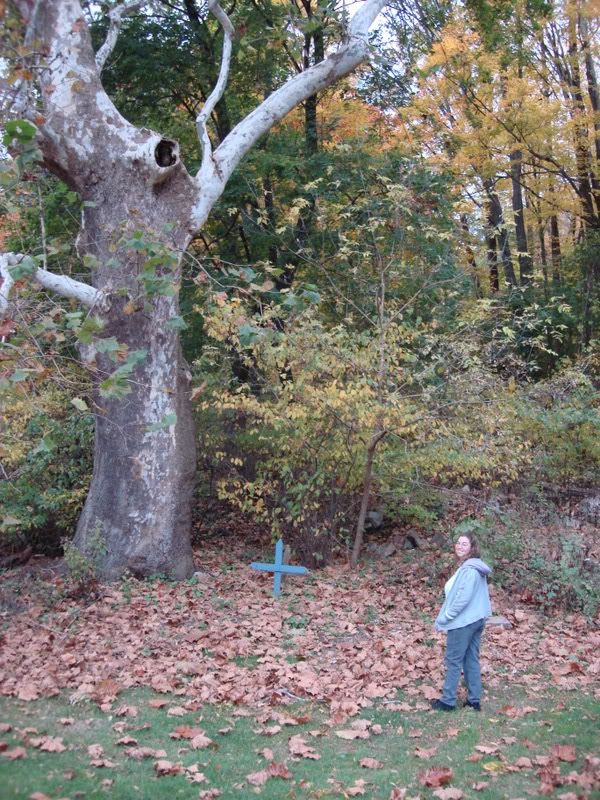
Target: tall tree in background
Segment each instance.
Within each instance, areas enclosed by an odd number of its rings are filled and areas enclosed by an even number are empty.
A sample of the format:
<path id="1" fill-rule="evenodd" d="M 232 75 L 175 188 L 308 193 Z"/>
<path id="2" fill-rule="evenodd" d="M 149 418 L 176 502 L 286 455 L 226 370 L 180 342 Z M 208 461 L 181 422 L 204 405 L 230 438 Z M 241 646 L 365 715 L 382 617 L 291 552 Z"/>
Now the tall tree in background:
<path id="1" fill-rule="evenodd" d="M 29 139 L 39 150 L 42 164 L 79 193 L 84 203 L 79 249 L 91 269 L 91 285 L 39 269 L 36 261 L 18 254 L 2 255 L 0 298 L 5 311 L 14 279 L 29 274 L 46 287 L 79 301 L 90 309 L 82 355 L 95 374 L 94 400 L 98 409 L 93 478 L 74 542 L 85 553 L 100 536 L 108 549 L 101 568 L 104 576 L 116 577 L 128 569 L 141 576 L 159 572 L 182 578 L 193 571 L 190 535 L 192 493 L 195 468 L 195 452 L 188 377 L 179 342 L 180 317 L 178 300 L 182 255 L 204 223 L 241 159 L 275 123 L 298 105 L 354 69 L 367 56 L 367 32 L 385 0 L 366 0 L 350 20 L 338 49 L 287 81 L 229 131 L 225 111 L 217 119 L 223 140 L 213 149 L 208 124 L 225 92 L 235 32 L 232 23 L 218 3 L 209 1 L 208 8 L 223 30 L 223 54 L 215 86 L 195 115 L 195 123 L 202 152 L 200 168 L 194 177 L 184 167 L 177 141 L 133 125 L 118 111 L 102 85 L 101 72 L 114 47 L 124 14 L 145 6 L 134 0 L 112 7 L 106 40 L 95 54 L 83 8 L 76 0 L 56 0 L 44 3 L 22 0 L 15 3 L 21 18 L 21 41 L 13 76 L 17 89 L 12 107 L 16 120 L 8 127 L 15 147 Z M 198 16 L 197 24 L 206 24 L 205 17 Z"/>
<path id="2" fill-rule="evenodd" d="M 536 264 L 545 269 L 550 255 L 553 285 L 559 287 L 564 256 L 585 238 L 594 237 L 599 225 L 598 94 L 596 66 L 600 46 L 598 24 L 591 4 L 568 0 L 550 4 L 541 0 L 490 3 L 486 0 L 472 0 L 464 6 L 453 6 L 433 40 L 427 57 L 423 61 L 412 101 L 401 113 L 413 137 L 428 151 L 431 159 L 451 170 L 466 203 L 484 211 L 488 260 L 492 289 L 500 288 L 501 264 L 508 287 L 529 287 L 534 280 Z M 587 259 L 584 278 L 584 316 L 588 316 L 597 290 L 593 260 Z"/>

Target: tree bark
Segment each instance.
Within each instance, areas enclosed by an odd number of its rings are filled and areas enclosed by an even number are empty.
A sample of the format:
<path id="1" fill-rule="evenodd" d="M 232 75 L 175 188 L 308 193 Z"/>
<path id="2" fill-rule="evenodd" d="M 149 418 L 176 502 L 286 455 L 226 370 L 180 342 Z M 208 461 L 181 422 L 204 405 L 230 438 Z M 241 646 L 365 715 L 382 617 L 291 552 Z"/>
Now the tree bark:
<path id="1" fill-rule="evenodd" d="M 474 252 L 470 242 L 471 236 L 468 219 L 466 214 L 461 214 L 460 219 L 461 228 L 463 235 L 463 243 L 465 247 L 465 253 L 467 261 L 472 277 L 476 298 L 482 298 L 481 285 Z"/>
<path id="2" fill-rule="evenodd" d="M 569 16 L 568 25 L 570 70 L 566 73 L 569 77 L 569 85 L 573 106 L 572 112 L 574 124 L 574 137 L 575 155 L 579 193 L 583 209 L 583 217 L 588 228 L 594 230 L 600 230 L 600 208 L 595 207 L 600 198 L 595 194 L 594 187 L 597 182 L 593 174 L 592 159 L 589 144 L 588 117 L 582 91 L 577 33 L 577 15 L 576 2 L 570 1 L 568 10 Z"/>
<path id="3" fill-rule="evenodd" d="M 488 231 L 486 235 L 488 240 L 488 256 L 490 255 L 491 237 L 495 238 L 494 249 L 498 252 L 495 261 L 490 261 L 490 267 L 495 263 L 496 276 L 498 268 L 498 254 L 503 266 L 506 280 L 510 287 L 516 287 L 517 283 L 512 263 L 508 232 L 505 225 L 502 208 L 499 197 L 492 184 L 488 181 L 485 186 L 488 199 L 488 210 L 487 219 Z M 494 278 L 493 285 L 499 285 L 499 279 Z"/>
<path id="4" fill-rule="evenodd" d="M 92 480 L 74 541 L 81 551 L 93 557 L 98 547 L 106 551 L 99 566 L 102 576 L 109 579 L 117 578 L 127 571 L 139 577 L 160 574 L 179 579 L 189 577 L 194 570 L 190 537 L 192 500 L 195 481 L 195 434 L 190 397 L 190 381 L 181 354 L 177 332 L 161 330 L 160 320 L 153 315 L 148 318 L 148 327 L 155 327 L 146 361 L 136 370 L 134 389 L 126 398 L 107 400 L 95 393 L 96 404 L 103 406 L 103 413 L 97 416 Z M 149 429 L 170 414 L 177 422 L 154 431 Z"/>
<path id="5" fill-rule="evenodd" d="M 515 233 L 518 253 L 517 257 L 519 268 L 521 287 L 530 285 L 533 275 L 533 265 L 531 256 L 528 250 L 528 243 L 524 217 L 524 208 L 521 179 L 522 175 L 522 150 L 513 150 L 510 155 L 511 178 L 512 188 L 512 207 L 515 226 Z"/>
<path id="6" fill-rule="evenodd" d="M 176 157 L 176 145 L 147 132 L 150 146 L 143 146 L 132 160 L 125 157 L 102 170 L 103 177 L 87 192 L 91 203 L 85 208 L 84 225 L 79 240 L 79 251 L 93 257 L 95 265 L 92 275 L 93 285 L 111 299 L 107 310 L 99 315 L 103 327 L 98 340 L 81 352 L 94 369 L 94 399 L 97 410 L 93 473 L 89 493 L 77 528 L 75 543 L 83 552 L 92 553 L 100 539 L 107 549 L 99 569 L 103 577 L 114 579 L 128 570 L 139 576 L 161 573 L 177 579 L 188 577 L 194 570 L 190 540 L 191 512 L 196 463 L 195 436 L 191 405 L 190 377 L 182 357 L 177 328 L 170 325 L 179 315 L 178 290 L 181 279 L 181 258 L 191 236 L 187 226 L 195 195 L 194 183 Z M 101 386 L 118 365 L 98 349 L 101 341 L 113 338 L 125 349 L 125 353 L 146 352 L 129 377 L 129 393 L 122 397 L 102 396 Z M 150 258 L 161 262 L 149 270 Z M 141 250 L 131 249 L 139 241 Z"/>
<path id="7" fill-rule="evenodd" d="M 579 13 L 578 18 L 586 71 L 586 76 L 589 96 L 593 114 L 595 166 L 591 171 L 592 186 L 595 198 L 597 214 L 600 215 L 600 95 L 593 53 L 591 47 L 591 41 L 588 18 L 583 14 Z"/>
<path id="8" fill-rule="evenodd" d="M 561 260 L 562 256 L 561 252 L 560 235 L 557 215 L 553 214 L 550 218 L 550 247 L 552 266 L 552 271 L 553 281 L 556 285 L 560 285 L 561 281 Z"/>
<path id="9" fill-rule="evenodd" d="M 128 165 L 124 171 L 117 170 L 92 193 L 92 205 L 86 209 L 84 231 L 78 246 L 95 260 L 93 284 L 107 294 L 114 290 L 108 310 L 100 316 L 103 326 L 100 339 L 81 351 L 85 360 L 94 359 L 94 399 L 97 409 L 93 475 L 89 492 L 77 529 L 75 544 L 84 552 L 92 553 L 99 538 L 107 549 L 99 571 L 105 578 L 115 578 L 127 570 L 139 576 L 160 573 L 180 579 L 193 573 L 190 531 L 196 457 L 189 376 L 181 354 L 178 330 L 169 324 L 179 315 L 177 291 L 181 277 L 181 256 L 190 238 L 184 227 L 176 228 L 175 219 L 189 219 L 193 198 L 189 178 L 182 168 L 167 175 L 157 192 L 151 163 L 148 171 Z M 125 397 L 102 396 L 102 384 L 118 367 L 107 355 L 97 351 L 102 340 L 113 338 L 130 353 L 146 353 L 129 377 Z M 165 263 L 146 275 L 149 253 L 130 250 L 131 237 L 142 231 L 141 242 L 152 252 L 158 252 Z M 136 216 L 132 217 L 132 206 L 113 200 L 129 196 L 136 201 Z M 155 293 L 152 282 L 163 281 L 163 288 Z M 166 235 L 165 222 L 175 225 Z"/>
<path id="10" fill-rule="evenodd" d="M 373 476 L 373 465 L 375 452 L 378 444 L 385 434 L 384 432 L 377 432 L 372 438 L 367 451 L 367 459 L 365 469 L 361 502 L 351 557 L 351 567 L 357 566 L 363 544 L 366 516 L 368 509 Z"/>

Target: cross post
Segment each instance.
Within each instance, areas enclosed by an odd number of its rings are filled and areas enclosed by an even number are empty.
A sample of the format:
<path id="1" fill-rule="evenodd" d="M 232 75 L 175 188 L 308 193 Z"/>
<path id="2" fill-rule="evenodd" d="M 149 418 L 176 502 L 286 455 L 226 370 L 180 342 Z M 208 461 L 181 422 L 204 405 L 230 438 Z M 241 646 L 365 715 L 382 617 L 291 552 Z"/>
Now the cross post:
<path id="1" fill-rule="evenodd" d="M 258 562 L 252 562 L 250 567 L 259 571 L 264 571 L 273 572 L 274 576 L 273 597 L 279 597 L 281 593 L 282 574 L 308 574 L 309 570 L 305 567 L 288 565 L 283 563 L 283 552 L 284 548 L 282 539 L 279 539 L 276 544 L 275 551 L 275 559 L 273 564 Z"/>

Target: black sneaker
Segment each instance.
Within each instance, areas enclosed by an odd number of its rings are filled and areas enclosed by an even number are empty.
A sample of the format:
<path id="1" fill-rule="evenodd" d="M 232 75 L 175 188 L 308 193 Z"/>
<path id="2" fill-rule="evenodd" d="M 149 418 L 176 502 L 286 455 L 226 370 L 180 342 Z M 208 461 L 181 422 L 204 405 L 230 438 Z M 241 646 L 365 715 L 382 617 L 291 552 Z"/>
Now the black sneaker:
<path id="1" fill-rule="evenodd" d="M 451 712 L 455 710 L 455 707 L 447 704 L 440 700 L 441 699 L 437 699 L 431 702 L 431 709 L 439 711 Z"/>
<path id="2" fill-rule="evenodd" d="M 478 712 L 482 711 L 481 710 L 480 702 L 476 701 L 472 702 L 467 700 L 464 704 L 464 707 L 469 707 Z"/>

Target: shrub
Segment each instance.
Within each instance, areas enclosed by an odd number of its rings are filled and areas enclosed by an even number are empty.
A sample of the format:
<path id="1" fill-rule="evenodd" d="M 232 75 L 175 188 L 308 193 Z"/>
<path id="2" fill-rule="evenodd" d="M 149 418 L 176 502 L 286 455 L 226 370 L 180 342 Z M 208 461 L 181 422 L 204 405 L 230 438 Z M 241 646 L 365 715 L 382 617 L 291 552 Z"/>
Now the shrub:
<path id="1" fill-rule="evenodd" d="M 14 397 L 5 406 L 6 429 L 2 447 L 5 465 L 5 477 L 0 483 L 0 536 L 4 543 L 14 546 L 30 544 L 39 552 L 56 555 L 60 550 L 60 538 L 71 536 L 88 489 L 92 468 L 93 416 L 70 410 L 68 400 L 59 392 L 52 389 L 35 404 L 44 409 L 36 412 L 18 397 Z"/>

